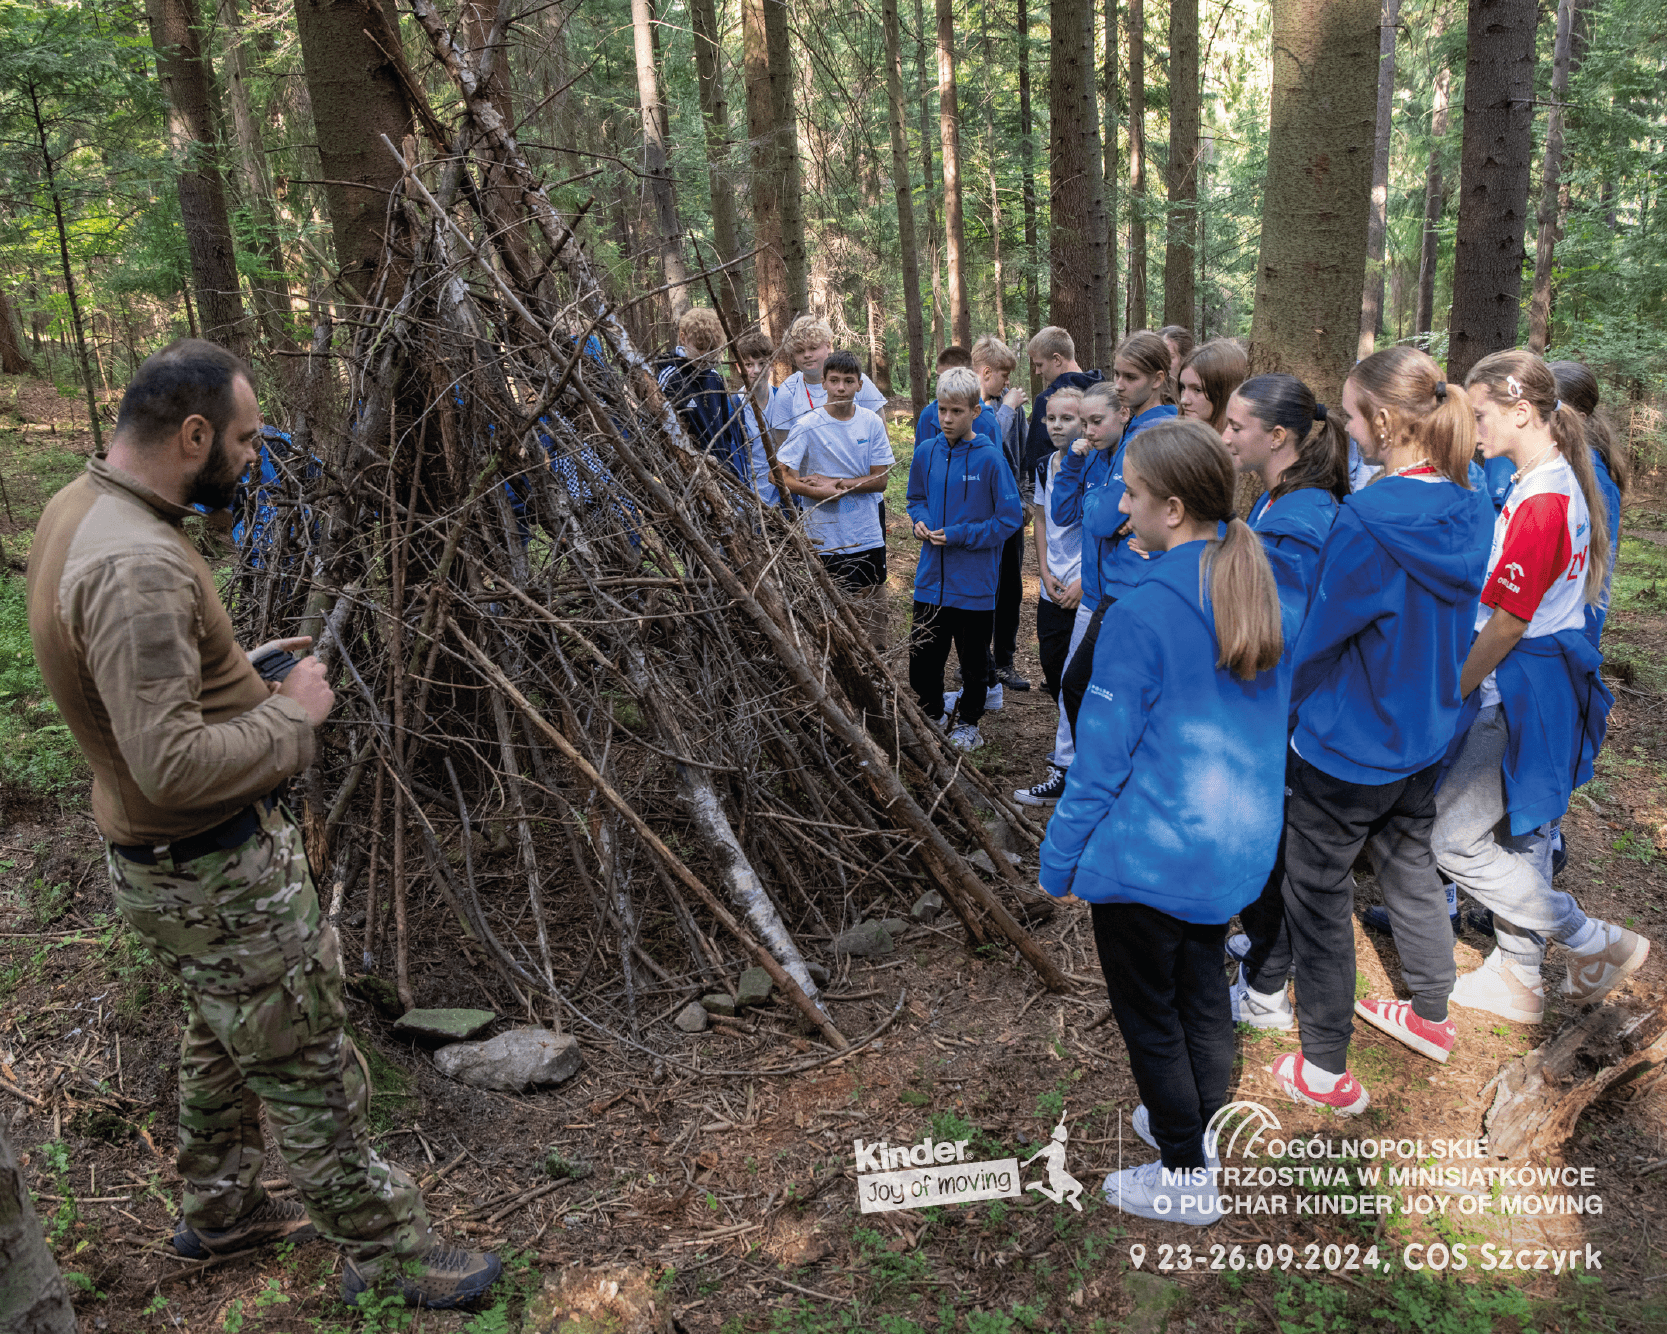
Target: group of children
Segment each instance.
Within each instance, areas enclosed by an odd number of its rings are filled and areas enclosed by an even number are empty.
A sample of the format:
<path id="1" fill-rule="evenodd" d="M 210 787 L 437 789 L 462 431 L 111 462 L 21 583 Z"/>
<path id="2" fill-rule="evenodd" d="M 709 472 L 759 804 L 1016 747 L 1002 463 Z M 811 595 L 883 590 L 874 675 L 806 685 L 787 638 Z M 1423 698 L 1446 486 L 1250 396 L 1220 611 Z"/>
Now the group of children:
<path id="1" fill-rule="evenodd" d="M 1032 494 L 1040 590 L 1036 620 L 1043 679 L 1060 715 L 1044 778 L 1015 800 L 1053 808 L 1041 854 L 1041 889 L 1089 904 L 1103 971 L 1142 1100 L 1133 1122 L 1159 1160 L 1108 1177 L 1106 1198 L 1133 1214 L 1207 1226 L 1220 1218 L 1214 1192 L 1170 1184 L 1217 1165 L 1205 1129 L 1228 1095 L 1236 1022 L 1288 1030 L 1301 1010 L 1301 1050 L 1275 1063 L 1275 1082 L 1293 1100 L 1354 1115 L 1371 1099 L 1347 1067 L 1356 1016 L 1438 1062 L 1456 1045 L 1449 1003 L 1528 1023 L 1543 1017 L 1546 942 L 1566 950 L 1565 1000 L 1593 1006 L 1640 967 L 1651 946 L 1637 932 L 1587 916 L 1554 882 L 1568 798 L 1590 776 L 1612 701 L 1598 670 L 1626 474 L 1587 367 L 1512 350 L 1483 358 L 1459 387 L 1422 351 L 1397 345 L 1359 362 L 1331 408 L 1290 374 L 1249 375 L 1243 349 L 1226 339 L 1195 346 L 1184 330 L 1137 331 L 1117 347 L 1110 379 L 1079 367 L 1069 333 L 1047 327 L 1025 349 L 1043 389 L 1026 429 L 1011 351 L 981 339 L 964 365 L 940 366 L 935 400 L 918 423 L 906 505 L 920 547 L 908 679 L 923 709 L 967 749 L 1002 687 L 1028 689 L 1013 664 L 1024 517 L 1020 481 Z M 884 588 L 884 528 L 872 499 L 893 461 L 881 421 L 862 404 L 871 384 L 815 323 L 788 345 L 798 371 L 757 408 L 822 559 L 853 590 Z M 1355 998 L 1354 865 L 1363 851 L 1377 876 L 1409 999 Z M 1481 968 L 1455 976 L 1456 886 L 1485 911 L 1496 945 Z M 1260 484 L 1247 517 L 1234 511 L 1241 474 Z M 953 644 L 963 686 L 946 697 L 944 671 Z M 1222 953 L 1240 963 L 1229 987 Z"/>

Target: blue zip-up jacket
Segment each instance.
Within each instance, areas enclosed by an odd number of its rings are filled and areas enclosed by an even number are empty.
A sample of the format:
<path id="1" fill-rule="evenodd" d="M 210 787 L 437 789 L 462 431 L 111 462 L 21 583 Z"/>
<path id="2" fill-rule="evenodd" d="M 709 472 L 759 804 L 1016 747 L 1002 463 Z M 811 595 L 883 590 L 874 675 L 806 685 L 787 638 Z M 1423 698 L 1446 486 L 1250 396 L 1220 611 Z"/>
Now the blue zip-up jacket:
<path id="1" fill-rule="evenodd" d="M 917 419 L 915 431 L 915 443 L 917 447 L 941 432 L 938 405 L 935 399 L 926 405 Z M 974 435 L 982 436 L 999 445 L 1002 439 L 1002 430 L 995 410 L 987 403 L 981 403 L 980 411 L 973 424 Z"/>
<path id="2" fill-rule="evenodd" d="M 1103 450 L 1091 449 L 1081 456 L 1069 448 L 1063 453 L 1055 480 L 1048 522 L 1050 526 L 1065 528 L 1080 526 L 1084 496 L 1111 483 L 1114 460 L 1117 465 L 1117 496 L 1122 496 L 1120 447 L 1113 446 Z M 1093 610 L 1101 598 L 1100 571 L 1093 547 L 1084 543 L 1081 568 L 1082 604 Z"/>
<path id="3" fill-rule="evenodd" d="M 1018 491 L 1000 445 L 978 434 L 951 444 L 941 432 L 913 453 L 907 491 L 907 511 L 912 522 L 924 522 L 930 530 L 945 530 L 946 546 L 922 543 L 914 588 L 915 601 L 972 610 L 990 610 L 996 606 L 999 561 L 1003 543 L 1022 526 L 1023 514 Z"/>
<path id="4" fill-rule="evenodd" d="M 1485 459 L 1480 466 L 1485 479 L 1484 486 L 1496 514 L 1502 510 L 1507 496 L 1512 486 L 1517 465 L 1508 457 L 1502 455 L 1489 459 Z"/>
<path id="5" fill-rule="evenodd" d="M 1077 761 L 1069 769 L 1065 792 L 1049 822 L 1040 855 L 1042 888 L 1056 896 L 1071 892 L 1091 902 L 1145 904 L 1189 923 L 1221 924 L 1258 897 L 1274 864 L 1283 818 L 1288 681 L 1283 671 L 1265 671 L 1248 683 L 1215 664 L 1219 653 L 1210 598 L 1200 595 L 1200 562 L 1207 544 L 1193 541 L 1170 550 L 1142 583 L 1108 611 L 1096 646 L 1092 678 L 1079 712 Z"/>
<path id="6" fill-rule="evenodd" d="M 1512 835 L 1522 835 L 1565 815 L 1573 791 L 1591 779 L 1595 758 L 1603 743 L 1614 698 L 1599 676 L 1602 656 L 1583 630 L 1570 630 L 1521 640 L 1497 667 L 1495 676 L 1508 731 L 1503 767 L 1506 806 Z M 1480 710 L 1480 689 L 1468 696 L 1448 759 L 1456 759 L 1470 726 Z"/>
<path id="7" fill-rule="evenodd" d="M 1261 539 L 1278 587 L 1289 658 L 1305 615 L 1322 548 L 1339 511 L 1339 503 L 1330 491 L 1317 487 L 1304 487 L 1272 501 L 1267 491 L 1253 505 L 1248 523 Z"/>
<path id="8" fill-rule="evenodd" d="M 1380 786 L 1417 772 L 1444 756 L 1460 714 L 1459 677 L 1469 647 L 1490 553 L 1494 515 L 1486 496 L 1451 482 L 1389 476 L 1346 498 L 1322 549 L 1308 609 L 1294 655 L 1292 698 L 1295 748 L 1305 760 L 1340 781 Z"/>
<path id="9" fill-rule="evenodd" d="M 1599 646 L 1610 603 L 1612 582 L 1618 551 L 1620 532 L 1621 498 L 1619 490 L 1601 453 L 1594 449 L 1591 454 L 1595 477 L 1604 501 L 1609 528 L 1609 562 L 1599 604 L 1585 606 L 1585 634 L 1595 648 Z"/>
<path id="10" fill-rule="evenodd" d="M 1140 584 L 1161 553 L 1138 553 L 1131 547 L 1129 533 L 1119 539 L 1114 536 L 1127 520 L 1118 507 L 1126 488 L 1123 477 L 1124 461 L 1129 442 L 1147 429 L 1178 416 L 1178 409 L 1170 404 L 1147 409 L 1127 423 L 1112 460 L 1106 485 L 1081 491 L 1084 564 L 1085 569 L 1092 553 L 1098 568 L 1099 597 L 1121 598 Z"/>

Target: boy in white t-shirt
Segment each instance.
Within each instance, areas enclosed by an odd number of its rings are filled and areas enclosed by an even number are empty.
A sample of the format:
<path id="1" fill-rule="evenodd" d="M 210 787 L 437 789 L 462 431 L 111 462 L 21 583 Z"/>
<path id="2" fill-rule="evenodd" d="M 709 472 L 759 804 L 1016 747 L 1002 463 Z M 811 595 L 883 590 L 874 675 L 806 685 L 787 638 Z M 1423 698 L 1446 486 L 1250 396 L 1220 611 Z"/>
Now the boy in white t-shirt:
<path id="1" fill-rule="evenodd" d="M 786 489 L 807 502 L 803 517 L 804 529 L 827 569 L 854 599 L 876 649 L 884 652 L 888 638 L 887 571 L 885 541 L 875 496 L 883 491 L 894 457 L 883 422 L 875 412 L 856 403 L 864 378 L 854 354 L 842 351 L 827 354 L 821 369 L 825 402 L 797 419 L 777 452 Z"/>
<path id="2" fill-rule="evenodd" d="M 824 382 L 825 364 L 832 353 L 832 330 L 826 320 L 804 315 L 793 322 L 784 341 L 785 349 L 793 361 L 796 370 L 774 390 L 768 410 L 766 424 L 771 429 L 778 447 L 785 441 L 787 434 L 797 422 L 823 406 L 828 396 Z M 857 406 L 877 414 L 885 412 L 886 399 L 858 366 L 858 387 L 853 399 Z"/>
<path id="3" fill-rule="evenodd" d="M 1036 621 L 1039 651 L 1046 691 L 1058 704 L 1061 678 L 1066 664 L 1081 597 L 1082 532 L 1080 524 L 1060 525 L 1050 522 L 1055 480 L 1063 454 L 1081 435 L 1081 389 L 1068 384 L 1054 391 L 1047 400 L 1044 422 L 1055 452 L 1038 467 L 1034 491 L 1034 539 L 1040 579 Z M 1015 790 L 1014 799 L 1024 805 L 1051 806 L 1063 796 L 1066 774 L 1075 756 L 1069 727 L 1060 727 L 1043 781 L 1029 788 Z"/>

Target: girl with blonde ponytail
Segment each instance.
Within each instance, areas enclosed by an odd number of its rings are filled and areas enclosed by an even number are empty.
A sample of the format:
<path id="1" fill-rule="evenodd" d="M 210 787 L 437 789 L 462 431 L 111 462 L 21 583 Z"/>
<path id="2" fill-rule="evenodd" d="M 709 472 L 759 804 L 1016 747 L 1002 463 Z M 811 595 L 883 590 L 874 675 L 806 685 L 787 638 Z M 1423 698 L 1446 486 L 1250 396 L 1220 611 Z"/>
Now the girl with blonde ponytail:
<path id="1" fill-rule="evenodd" d="M 1460 686 L 1468 698 L 1462 742 L 1440 792 L 1433 841 L 1442 868 L 1469 894 L 1493 912 L 1496 946 L 1482 967 L 1457 980 L 1452 1001 L 1524 1023 L 1539 1023 L 1545 1006 L 1541 967 L 1548 937 L 1570 953 L 1562 993 L 1577 1006 L 1594 1005 L 1645 961 L 1651 942 L 1630 930 L 1586 916 L 1572 895 L 1553 888 L 1551 825 L 1565 813 L 1572 790 L 1589 780 L 1613 699 L 1599 677 L 1601 656 L 1586 631 L 1586 608 L 1602 601 L 1609 559 L 1608 519 L 1579 414 L 1559 400 L 1553 372 L 1536 354 L 1513 349 L 1478 361 L 1467 380 L 1483 454 L 1509 457 L 1516 465 L 1513 484 L 1494 527 L 1489 572 Z M 1508 818 L 1509 834 L 1501 838 L 1495 829 Z"/>
<path id="2" fill-rule="evenodd" d="M 1160 422 L 1129 442 L 1123 466 L 1121 510 L 1146 549 L 1163 554 L 1138 585 L 1110 606 L 1077 722 L 1080 745 L 1041 851 L 1041 887 L 1051 895 L 1089 902 L 1103 974 L 1144 1103 L 1135 1113 L 1135 1130 L 1160 1149 L 1161 1160 L 1112 1175 L 1104 1187 L 1109 1204 L 1144 1217 L 1206 1225 L 1220 1218 L 1203 1138 L 1205 1126 L 1226 1100 L 1234 1059 L 1234 1032 L 1221 957 L 1228 919 L 1257 896 L 1273 863 L 1280 835 L 1289 677 L 1277 669 L 1283 648 L 1277 587 L 1260 541 L 1232 511 L 1236 476 L 1231 456 L 1214 432 L 1200 421 Z M 1166 1186 L 1163 1172 L 1198 1169 L 1197 1186 Z"/>
<path id="3" fill-rule="evenodd" d="M 1246 959 L 1236 991 L 1245 1022 L 1288 1029 L 1294 1020 L 1285 984 L 1293 965 L 1300 980 L 1302 1052 L 1276 1061 L 1273 1074 L 1288 1097 L 1346 1115 L 1362 1112 L 1371 1099 L 1346 1068 L 1355 1014 L 1434 1060 L 1446 1061 L 1456 1036 L 1446 1008 L 1455 970 L 1445 894 L 1429 843 L 1440 767 L 1461 713 L 1459 678 L 1486 569 L 1492 508 L 1468 482 L 1476 430 L 1466 397 L 1422 351 L 1397 345 L 1361 361 L 1344 385 L 1341 406 L 1350 439 L 1382 475 L 1344 499 L 1320 553 L 1305 618 L 1292 653 L 1292 734 L 1285 774 L 1286 805 L 1282 865 L 1283 923 L 1271 945 Z M 1352 864 L 1369 841 L 1412 1001 L 1356 999 Z"/>

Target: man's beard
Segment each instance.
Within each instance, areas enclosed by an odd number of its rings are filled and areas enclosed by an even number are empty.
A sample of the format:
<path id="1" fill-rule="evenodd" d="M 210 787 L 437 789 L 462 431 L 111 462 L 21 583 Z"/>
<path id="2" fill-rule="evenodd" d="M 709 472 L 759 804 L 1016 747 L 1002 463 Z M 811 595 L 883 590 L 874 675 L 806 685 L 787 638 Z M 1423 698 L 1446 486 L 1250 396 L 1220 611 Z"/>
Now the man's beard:
<path id="1" fill-rule="evenodd" d="M 216 430 L 212 440 L 210 452 L 204 463 L 188 482 L 186 500 L 187 505 L 195 506 L 199 505 L 211 511 L 230 509 L 235 500 L 240 477 L 232 470 L 224 443 L 223 432 Z"/>

